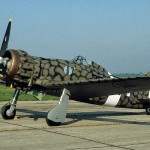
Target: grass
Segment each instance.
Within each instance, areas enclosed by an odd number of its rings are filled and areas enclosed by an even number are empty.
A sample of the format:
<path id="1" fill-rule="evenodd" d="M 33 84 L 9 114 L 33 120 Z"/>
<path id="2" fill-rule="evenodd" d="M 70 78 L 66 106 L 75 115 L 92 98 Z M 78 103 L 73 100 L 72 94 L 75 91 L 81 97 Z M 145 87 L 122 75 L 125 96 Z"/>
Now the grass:
<path id="1" fill-rule="evenodd" d="M 0 85 L 0 101 L 10 101 L 12 99 L 15 89 L 12 89 L 3 85 Z M 33 95 L 25 94 L 25 93 L 21 91 L 20 93 L 21 93 L 18 99 L 20 101 L 36 101 L 37 100 Z M 55 96 L 44 95 L 43 98 L 43 100 L 58 100 L 59 98 Z"/>

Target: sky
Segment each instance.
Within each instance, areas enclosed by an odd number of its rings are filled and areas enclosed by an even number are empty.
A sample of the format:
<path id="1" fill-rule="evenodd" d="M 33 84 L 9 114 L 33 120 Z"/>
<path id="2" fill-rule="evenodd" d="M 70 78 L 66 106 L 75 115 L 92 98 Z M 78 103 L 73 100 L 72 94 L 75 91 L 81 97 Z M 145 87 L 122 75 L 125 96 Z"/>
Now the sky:
<path id="1" fill-rule="evenodd" d="M 13 20 L 9 44 L 8 49 L 20 49 L 29 53 L 30 55 L 48 58 L 52 58 L 67 59 L 71 60 L 78 55 L 86 57 L 88 61 L 92 60 L 98 63 L 112 73 L 137 73 L 141 72 L 145 73 L 150 71 L 150 0 L 0 0 L 0 41 L 2 41 L 10 16 Z"/>

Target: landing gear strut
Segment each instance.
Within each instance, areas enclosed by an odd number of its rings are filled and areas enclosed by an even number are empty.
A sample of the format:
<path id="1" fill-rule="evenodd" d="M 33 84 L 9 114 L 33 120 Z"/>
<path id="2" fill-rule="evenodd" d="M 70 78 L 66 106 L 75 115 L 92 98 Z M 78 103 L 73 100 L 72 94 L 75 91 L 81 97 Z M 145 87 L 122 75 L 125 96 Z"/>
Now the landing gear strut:
<path id="1" fill-rule="evenodd" d="M 16 106 L 18 98 L 20 91 L 21 90 L 16 89 L 14 93 L 13 98 L 11 102 L 5 105 L 1 108 L 1 112 L 3 119 L 8 119 L 6 120 L 10 119 L 14 119 L 14 118 L 16 114 Z"/>
<path id="2" fill-rule="evenodd" d="M 46 117 L 46 121 L 49 126 L 58 126 L 65 120 L 68 106 L 68 102 L 70 94 L 70 91 L 66 89 L 64 89 L 59 101 L 59 104 L 54 108 L 48 112 Z"/>

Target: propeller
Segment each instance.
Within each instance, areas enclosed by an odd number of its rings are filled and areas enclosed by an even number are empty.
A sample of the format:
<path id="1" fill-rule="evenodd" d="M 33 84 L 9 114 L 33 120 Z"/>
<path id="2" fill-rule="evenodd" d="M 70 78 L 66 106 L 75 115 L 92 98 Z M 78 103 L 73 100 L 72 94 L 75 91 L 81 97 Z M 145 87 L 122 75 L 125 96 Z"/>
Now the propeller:
<path id="1" fill-rule="evenodd" d="M 4 36 L 1 48 L 0 52 L 0 56 L 3 57 L 5 53 L 8 46 L 9 38 L 10 34 L 11 26 L 12 19 L 10 18 L 6 31 L 5 36 Z"/>
<path id="2" fill-rule="evenodd" d="M 10 20 L 9 20 L 7 28 L 3 39 L 2 45 L 0 51 L 0 67 L 2 70 L 3 77 L 4 75 L 6 77 L 6 81 L 11 88 L 13 84 L 13 83 L 10 78 L 8 74 L 7 75 L 6 62 L 7 59 L 2 57 L 5 55 L 8 45 L 9 39 L 10 34 L 11 26 L 12 19 L 10 17 Z"/>

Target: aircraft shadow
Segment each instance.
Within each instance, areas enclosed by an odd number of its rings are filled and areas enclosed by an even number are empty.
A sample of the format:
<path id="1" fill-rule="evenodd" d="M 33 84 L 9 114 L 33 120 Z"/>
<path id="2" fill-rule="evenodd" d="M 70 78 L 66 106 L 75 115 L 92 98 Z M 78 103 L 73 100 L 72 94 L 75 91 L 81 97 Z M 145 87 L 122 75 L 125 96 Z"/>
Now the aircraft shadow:
<path id="1" fill-rule="evenodd" d="M 68 113 L 67 118 L 70 118 L 74 120 L 72 121 L 63 123 L 65 124 L 65 125 L 76 122 L 83 120 L 93 120 L 103 122 L 116 123 L 133 124 L 146 125 L 150 125 L 150 122 L 144 122 L 132 120 L 129 120 L 125 118 L 122 117 L 125 116 L 131 116 L 131 117 L 136 115 L 140 115 L 139 116 L 144 114 L 145 115 L 146 115 L 145 112 L 121 112 L 115 111 L 117 112 L 113 111 L 105 111 L 103 112 L 91 112 L 75 113 Z M 121 118 L 116 118 L 118 116 L 121 116 Z M 112 117 L 116 117 L 114 118 Z"/>
<path id="2" fill-rule="evenodd" d="M 145 122 L 134 120 L 129 120 L 125 118 L 122 117 L 124 116 L 131 116 L 131 117 L 135 115 L 140 115 L 138 116 L 145 114 L 146 116 L 145 112 L 127 112 L 109 111 L 105 111 L 101 112 L 95 111 L 97 112 L 83 112 L 71 113 L 67 113 L 67 118 L 73 119 L 70 121 L 62 123 L 62 125 L 67 125 L 83 120 L 89 120 L 103 122 L 114 123 L 131 124 L 148 125 L 150 125 L 150 122 Z M 18 112 L 22 112 L 26 114 L 24 115 L 18 115 L 19 118 L 22 118 L 27 117 L 32 118 L 36 121 L 40 118 L 45 118 L 47 113 L 48 112 L 42 112 L 26 109 L 17 109 Z M 118 116 L 122 118 L 116 118 Z M 114 118 L 112 117 L 116 117 Z"/>

